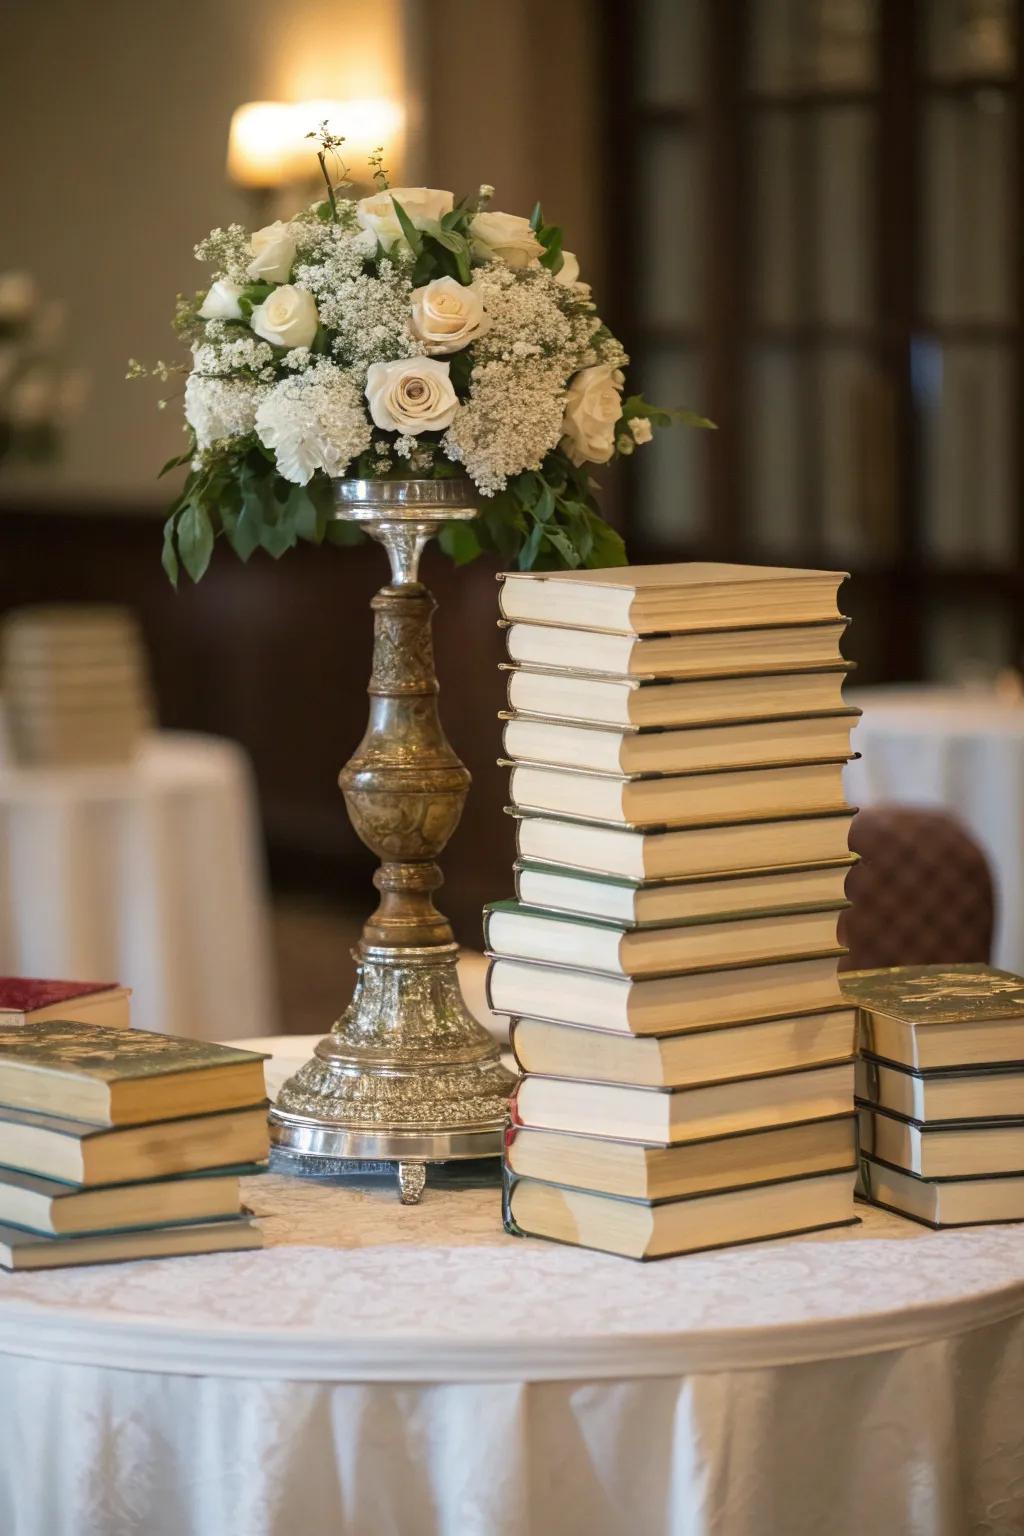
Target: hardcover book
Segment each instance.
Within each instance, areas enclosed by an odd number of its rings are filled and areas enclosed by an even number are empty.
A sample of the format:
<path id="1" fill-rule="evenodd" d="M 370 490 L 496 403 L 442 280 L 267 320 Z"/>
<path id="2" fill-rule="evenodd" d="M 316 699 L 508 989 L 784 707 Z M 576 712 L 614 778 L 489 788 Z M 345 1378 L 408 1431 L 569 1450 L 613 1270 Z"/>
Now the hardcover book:
<path id="1" fill-rule="evenodd" d="M 847 573 L 707 562 L 690 562 L 549 573 L 505 573 L 502 577 L 498 603 L 503 618 L 565 625 L 629 635 L 682 632 L 719 628 L 840 619 L 837 596 Z"/>
<path id="2" fill-rule="evenodd" d="M 855 1011 L 848 1009 L 803 1016 L 646 1037 L 616 1035 L 604 1030 L 524 1018 L 512 1020 L 511 1046 L 521 1072 L 650 1087 L 678 1087 L 760 1077 L 816 1065 L 850 1061 L 854 1049 Z"/>
<path id="3" fill-rule="evenodd" d="M 627 676 L 645 675 L 675 677 L 748 673 L 753 675 L 828 664 L 840 658 L 840 645 L 848 620 L 844 618 L 836 622 L 828 621 L 638 637 L 561 626 L 502 621 L 507 626 L 506 641 L 509 655 L 516 664 Z"/>
<path id="4" fill-rule="evenodd" d="M 831 712 L 717 725 L 674 728 L 624 726 L 612 727 L 502 711 L 504 752 L 509 758 L 597 772 L 629 775 L 643 773 L 681 773 L 844 757 L 850 754 L 850 733 L 861 711 L 851 707 Z"/>
<path id="5" fill-rule="evenodd" d="M 934 1228 L 954 1227 L 1019 1221 L 1024 1220 L 1024 1174 L 931 1181 L 905 1171 L 900 1171 L 867 1157 L 861 1157 L 857 1191 L 863 1199 Z"/>
<path id="6" fill-rule="evenodd" d="M 565 816 L 556 817 L 509 808 L 517 823 L 517 855 L 526 862 L 543 862 L 609 876 L 641 879 L 678 878 L 743 870 L 753 866 L 783 868 L 842 858 L 848 855 L 848 831 L 854 811 L 847 807 L 840 813 L 814 813 L 775 818 L 752 817 L 725 822 L 714 820 L 702 826 L 637 830 Z"/>
<path id="7" fill-rule="evenodd" d="M 753 1079 L 672 1089 L 648 1088 L 539 1076 L 521 1077 L 509 1103 L 511 1123 L 667 1145 L 847 1113 L 853 1109 L 853 1061 Z"/>
<path id="8" fill-rule="evenodd" d="M 860 1010 L 861 1047 L 872 1055 L 919 1070 L 988 1064 L 1020 1064 L 1024 1059 L 1024 978 L 977 963 L 941 966 L 914 966 L 843 973 L 840 981 L 844 993 Z"/>
<path id="9" fill-rule="evenodd" d="M 636 1259 L 662 1258 L 724 1246 L 759 1241 L 856 1223 L 853 1201 L 854 1170 L 842 1170 L 743 1189 L 696 1195 L 655 1205 L 614 1196 L 606 1196 L 505 1174 L 504 1223 L 510 1235 L 541 1237 Z"/>
<path id="10" fill-rule="evenodd" d="M 1024 1118 L 1024 1062 L 1018 1067 L 992 1067 L 985 1069 L 948 1068 L 924 1073 L 900 1067 L 862 1053 L 857 1065 L 857 1095 L 865 1104 L 877 1106 L 902 1117 L 922 1123 L 984 1119 Z"/>
<path id="11" fill-rule="evenodd" d="M 843 682 L 854 664 L 839 662 L 831 666 L 755 676 L 722 676 L 697 680 L 619 679 L 603 675 L 501 666 L 509 672 L 508 706 L 511 710 L 558 719 L 575 719 L 616 726 L 672 726 L 703 725 L 841 710 Z"/>
<path id="12" fill-rule="evenodd" d="M 829 1118 L 699 1140 L 672 1147 L 651 1145 L 607 1137 L 510 1126 L 506 1134 L 505 1163 L 511 1173 L 553 1183 L 656 1203 L 689 1195 L 772 1182 L 801 1175 L 853 1169 L 856 1165 L 855 1117 L 850 1113 Z"/>
<path id="13" fill-rule="evenodd" d="M 117 1128 L 104 1127 L 66 1117 L 0 1107 L 0 1168 L 32 1172 L 64 1182 L 84 1186 L 117 1184 L 265 1161 L 269 1155 L 269 1135 L 265 1102 L 249 1108 Z"/>
<path id="14" fill-rule="evenodd" d="M 848 757 L 834 760 L 673 775 L 610 775 L 504 760 L 501 765 L 510 767 L 510 798 L 515 806 L 557 815 L 571 815 L 640 829 L 661 826 L 704 826 L 712 819 L 731 820 L 844 809 L 843 770 Z"/>
<path id="15" fill-rule="evenodd" d="M 720 966 L 739 966 L 782 959 L 797 960 L 839 953 L 836 931 L 838 913 L 849 903 L 842 901 L 820 910 L 745 914 L 731 917 L 687 920 L 665 927 L 634 928 L 588 918 L 576 918 L 525 907 L 515 901 L 501 901 L 485 907 L 483 929 L 486 948 L 495 955 L 537 961 L 628 977 L 665 976 Z"/>
<path id="16" fill-rule="evenodd" d="M 86 1189 L 36 1174 L 0 1167 L 0 1223 L 51 1236 L 163 1226 L 226 1218 L 240 1213 L 239 1176 L 263 1172 L 262 1164 L 250 1164 L 238 1169 L 219 1170 L 214 1173 Z"/>
<path id="17" fill-rule="evenodd" d="M 0 1024 L 0 1104 L 74 1118 L 98 1125 L 126 1125 L 207 1113 L 262 1103 L 266 1096 L 262 1065 L 267 1055 L 206 1042 L 141 1031 L 119 1030 L 59 1018 L 15 1026 Z"/>
<path id="18" fill-rule="evenodd" d="M 864 1155 L 927 1179 L 939 1179 L 1024 1172 L 1024 1120 L 985 1121 L 966 1121 L 933 1125 L 910 1121 L 876 1108 L 861 1105 L 858 1112 L 858 1135 L 860 1150 Z"/>
<path id="19" fill-rule="evenodd" d="M 37 1270 L 147 1258 L 158 1258 L 262 1247 L 262 1236 L 258 1226 L 246 1213 L 226 1220 L 130 1231 L 57 1237 L 41 1236 L 12 1226 L 0 1225 L 0 1267 L 10 1270 Z"/>
<path id="20" fill-rule="evenodd" d="M 58 1018 L 92 1023 L 112 1028 L 128 1029 L 130 1025 L 130 1007 L 131 989 L 111 982 L 84 982 L 12 977 L 2 977 L 0 981 L 0 1029 Z"/>
<path id="21" fill-rule="evenodd" d="M 625 929 L 659 926 L 701 918 L 726 917 L 765 912 L 808 911 L 841 904 L 847 875 L 857 856 L 850 854 L 843 858 L 800 867 L 764 868 L 693 876 L 680 880 L 642 880 L 594 875 L 588 872 L 520 860 L 514 865 L 516 897 L 524 906 L 620 923 Z"/>
<path id="22" fill-rule="evenodd" d="M 800 961 L 774 961 L 754 966 L 691 972 L 669 977 L 636 980 L 529 961 L 493 958 L 488 973 L 487 1004 L 495 1013 L 589 1026 L 626 1035 L 659 1035 L 715 1026 L 820 1012 L 848 1006 L 839 992 L 836 955 Z"/>

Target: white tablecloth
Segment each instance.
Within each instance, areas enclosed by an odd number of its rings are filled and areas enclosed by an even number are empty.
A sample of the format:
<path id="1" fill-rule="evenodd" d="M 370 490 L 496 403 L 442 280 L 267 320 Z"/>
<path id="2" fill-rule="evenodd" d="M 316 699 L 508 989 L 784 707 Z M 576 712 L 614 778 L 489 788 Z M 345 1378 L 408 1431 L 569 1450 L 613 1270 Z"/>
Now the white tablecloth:
<path id="1" fill-rule="evenodd" d="M 1024 702 L 984 690 L 893 686 L 856 691 L 849 699 L 865 711 L 853 735 L 853 747 L 863 755 L 847 768 L 847 792 L 852 804 L 863 806 L 882 801 L 945 807 L 968 826 L 988 855 L 996 883 L 997 923 L 993 958 L 996 965 L 1018 972 L 1024 971 Z"/>
<path id="2" fill-rule="evenodd" d="M 265 1251 L 27 1276 L 0 1275 L 0 1530 L 15 1536 L 287 1536 L 308 1530 L 339 1536 L 840 1536 L 1020 1536 L 1024 1525 L 1024 1227 L 1005 1226 L 937 1234 L 866 1207 L 862 1227 L 644 1265 L 502 1234 L 497 1189 L 429 1190 L 421 1207 L 401 1207 L 391 1190 L 356 1191 L 269 1176 L 249 1183 L 247 1198 L 264 1221 Z"/>
<path id="3" fill-rule="evenodd" d="M 133 1021 L 140 1027 L 211 1039 L 272 1033 L 275 1021 L 264 877 L 251 772 L 244 752 L 230 741 L 164 732 L 151 737 L 131 767 L 30 769 L 0 763 L 0 974 L 120 981 L 133 987 Z"/>

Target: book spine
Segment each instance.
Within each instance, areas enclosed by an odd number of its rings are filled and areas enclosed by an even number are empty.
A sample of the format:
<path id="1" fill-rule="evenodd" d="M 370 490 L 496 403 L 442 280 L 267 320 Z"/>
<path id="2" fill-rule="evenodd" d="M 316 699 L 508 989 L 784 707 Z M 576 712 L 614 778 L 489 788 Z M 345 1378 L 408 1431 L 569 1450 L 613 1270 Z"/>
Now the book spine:
<path id="1" fill-rule="evenodd" d="M 491 947 L 490 938 L 490 926 L 492 914 L 491 908 L 488 906 L 484 908 L 482 916 L 482 929 L 483 943 L 485 951 L 490 951 Z M 488 1005 L 490 1005 L 488 997 Z"/>
<path id="2" fill-rule="evenodd" d="M 516 1083 L 509 1100 L 507 1125 L 509 1129 L 517 1129 L 523 1125 L 519 1111 L 518 1098 L 522 1077 Z"/>
<path id="3" fill-rule="evenodd" d="M 516 1037 L 520 1020 L 517 1016 L 510 1019 L 509 1038 L 509 1045 L 515 1061 L 516 1066 L 521 1075 L 526 1069 L 518 1054 L 516 1043 Z"/>
<path id="4" fill-rule="evenodd" d="M 508 1169 L 507 1165 L 503 1165 L 502 1178 L 502 1217 L 504 1229 L 509 1236 L 522 1237 L 526 1235 L 513 1219 L 511 1208 L 511 1197 L 515 1186 L 518 1181 L 515 1175 Z"/>

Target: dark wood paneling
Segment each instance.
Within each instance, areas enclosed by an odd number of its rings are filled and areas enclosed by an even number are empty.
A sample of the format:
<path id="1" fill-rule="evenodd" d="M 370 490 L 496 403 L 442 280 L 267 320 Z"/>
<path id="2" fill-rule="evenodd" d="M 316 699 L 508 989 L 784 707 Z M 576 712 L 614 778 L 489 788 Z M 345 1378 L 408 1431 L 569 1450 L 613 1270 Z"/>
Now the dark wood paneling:
<path id="1" fill-rule="evenodd" d="M 336 781 L 338 771 L 364 731 L 371 642 L 370 597 L 387 576 L 383 552 L 374 544 L 350 550 L 301 546 L 276 563 L 258 555 L 245 567 L 221 550 L 203 582 L 172 592 L 159 566 L 160 524 L 151 514 L 0 512 L 0 612 L 18 604 L 62 600 L 128 603 L 140 616 L 152 663 L 162 725 L 234 737 L 250 752 L 254 765 L 272 870 L 277 883 L 359 899 L 364 887 L 367 911 L 376 897 L 368 882 L 374 861 L 350 829 Z M 496 712 L 503 702 L 495 567 L 481 562 L 458 572 L 434 549 L 424 558 L 423 575 L 439 600 L 435 634 L 444 726 L 475 779 L 465 814 L 442 862 L 447 875 L 441 902 L 464 942 L 480 945 L 480 904 L 509 892 L 512 826 L 503 813 L 507 776 L 495 765 L 501 744 Z"/>

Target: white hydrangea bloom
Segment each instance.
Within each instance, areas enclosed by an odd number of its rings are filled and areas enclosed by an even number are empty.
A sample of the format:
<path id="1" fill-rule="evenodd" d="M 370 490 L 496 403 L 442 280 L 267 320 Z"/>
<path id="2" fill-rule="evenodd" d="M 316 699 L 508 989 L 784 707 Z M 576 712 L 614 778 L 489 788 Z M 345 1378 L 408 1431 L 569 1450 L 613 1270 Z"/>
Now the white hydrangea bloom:
<path id="1" fill-rule="evenodd" d="M 193 372 L 185 384 L 184 403 L 185 418 L 195 433 L 197 447 L 201 452 L 217 441 L 249 434 L 254 430 L 258 408 L 269 387 L 249 379 L 209 377 Z"/>
<path id="2" fill-rule="evenodd" d="M 343 474 L 353 459 L 371 445 L 371 429 L 360 388 L 349 372 L 323 359 L 306 372 L 282 380 L 267 392 L 256 415 L 255 428 L 261 443 L 275 453 L 278 471 L 286 479 L 297 484 L 306 485 L 318 469 L 335 478 Z"/>
<path id="3" fill-rule="evenodd" d="M 473 371 L 468 400 L 458 411 L 442 443 L 449 459 L 462 464 L 482 494 L 492 495 L 504 488 L 509 477 L 525 469 L 539 469 L 546 454 L 558 444 L 562 431 L 565 397 L 565 382 L 562 364 L 530 359 L 515 364 L 497 360 L 480 364 Z"/>

